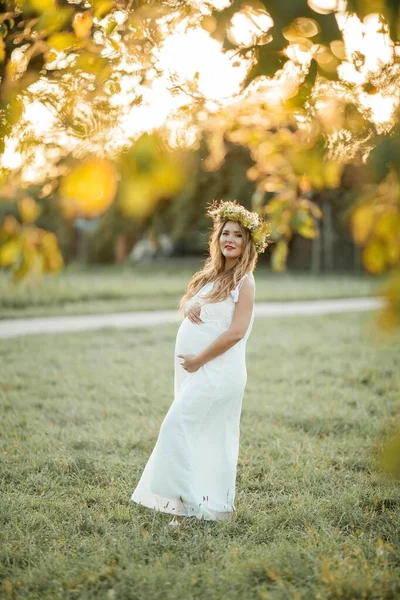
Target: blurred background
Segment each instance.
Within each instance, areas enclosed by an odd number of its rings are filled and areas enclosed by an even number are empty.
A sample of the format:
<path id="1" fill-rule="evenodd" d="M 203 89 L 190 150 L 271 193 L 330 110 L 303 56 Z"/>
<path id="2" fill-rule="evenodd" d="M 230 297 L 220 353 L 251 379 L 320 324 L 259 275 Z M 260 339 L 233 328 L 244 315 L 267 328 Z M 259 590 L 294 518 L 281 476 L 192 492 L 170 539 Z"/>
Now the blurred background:
<path id="1" fill-rule="evenodd" d="M 1 440 L 1 476 L 6 500 L 0 504 L 2 532 L 0 597 L 13 598 L 231 598 L 399 598 L 400 444 L 400 17 L 398 0 L 0 0 L 0 337 L 22 326 L 22 337 L 2 339 L 0 368 Z M 372 313 L 297 314 L 258 319 L 248 343 L 248 383 L 242 417 L 237 502 L 239 519 L 223 528 L 194 526 L 177 539 L 165 532 L 162 518 L 128 505 L 131 491 L 151 451 L 172 398 L 176 322 L 149 327 L 54 332 L 47 321 L 17 321 L 21 317 L 98 314 L 141 310 L 176 309 L 192 275 L 204 264 L 212 221 L 204 216 L 208 203 L 217 200 L 237 200 L 269 223 L 271 242 L 256 266 L 256 302 L 383 296 L 383 309 Z"/>
<path id="2" fill-rule="evenodd" d="M 104 301 L 124 297 L 123 307 L 140 307 L 140 288 L 148 277 L 159 292 L 166 293 L 163 277 L 167 273 L 169 303 L 186 289 L 188 277 L 204 262 L 211 223 L 203 214 L 213 199 L 235 199 L 270 222 L 271 244 L 259 259 L 260 300 L 274 299 L 273 286 L 281 299 L 307 295 L 317 279 L 326 296 L 384 294 L 387 305 L 380 318 L 383 327 L 398 327 L 400 310 L 400 151 L 399 128 L 400 81 L 399 10 L 396 1 L 293 0 L 289 3 L 227 0 L 146 2 L 99 0 L 84 3 L 52 0 L 3 1 L 0 19 L 1 134 L 0 161 L 0 262 L 3 318 L 21 309 L 32 315 L 58 304 L 75 303 L 76 310 L 83 310 L 86 299 L 98 301 L 98 310 L 109 310 Z M 151 288 L 144 303 L 150 308 L 160 307 Z M 290 273 L 296 292 L 283 292 Z"/>

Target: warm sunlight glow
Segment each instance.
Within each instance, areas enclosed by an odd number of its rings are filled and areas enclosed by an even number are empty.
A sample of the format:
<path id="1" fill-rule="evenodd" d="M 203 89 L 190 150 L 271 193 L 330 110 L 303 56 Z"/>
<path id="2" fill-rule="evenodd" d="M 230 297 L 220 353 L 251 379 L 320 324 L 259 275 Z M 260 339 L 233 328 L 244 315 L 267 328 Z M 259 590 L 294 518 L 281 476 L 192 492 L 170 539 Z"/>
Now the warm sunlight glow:
<path id="1" fill-rule="evenodd" d="M 311 57 L 310 51 L 300 44 L 293 43 L 288 45 L 285 52 L 289 59 L 296 63 L 306 65 L 310 63 Z"/>
<path id="2" fill-rule="evenodd" d="M 302 64 L 296 63 L 291 60 L 286 61 L 285 65 L 271 78 L 261 76 L 255 79 L 247 88 L 247 95 L 257 98 L 259 102 L 265 103 L 273 107 L 277 107 L 290 98 L 296 95 L 304 73 L 303 69 L 307 67 L 311 59 L 311 56 L 308 52 Z"/>
<path id="3" fill-rule="evenodd" d="M 60 174 L 58 164 L 65 155 L 80 159 L 89 152 L 105 158 L 115 156 L 144 133 L 160 129 L 171 147 L 193 147 L 198 140 L 202 110 L 208 115 L 230 102 L 240 91 L 246 77 L 255 60 L 251 51 L 248 56 L 238 55 L 235 50 L 224 51 L 221 42 L 214 39 L 200 24 L 195 11 L 192 16 L 174 20 L 170 13 L 160 18 L 159 23 L 163 38 L 145 54 L 137 55 L 121 41 L 120 63 L 114 70 L 121 73 L 119 78 L 105 83 L 103 100 L 110 109 L 100 113 L 86 94 L 85 85 L 79 85 L 79 78 L 67 72 L 58 80 L 50 81 L 43 77 L 29 87 L 21 119 L 5 142 L 5 149 L 0 165 L 12 169 L 20 169 L 21 182 L 39 182 L 50 176 L 55 177 Z M 230 0 L 202 3 L 192 2 L 193 10 L 205 14 L 210 13 L 212 7 L 221 10 L 231 4 Z M 53 66 L 67 60 L 64 52 L 58 52 Z M 27 135 L 38 139 L 37 145 L 23 144 Z M 271 19 L 264 13 L 263 27 L 271 26 Z M 123 11 L 118 11 L 116 21 L 123 22 L 125 18 Z M 109 19 L 104 19 L 104 27 L 109 27 Z M 104 35 L 98 30 L 98 36 Z"/>
<path id="4" fill-rule="evenodd" d="M 26 104 L 24 114 L 24 116 L 28 123 L 33 127 L 36 134 L 39 135 L 51 129 L 54 125 L 56 121 L 56 118 L 49 108 L 39 101 L 34 101 L 34 102 Z"/>
<path id="5" fill-rule="evenodd" d="M 0 167 L 8 169 L 15 169 L 19 168 L 22 164 L 23 158 L 21 154 L 17 149 L 19 142 L 17 138 L 7 138 L 5 146 L 5 150 L 3 154 L 0 159 Z"/>
<path id="6" fill-rule="evenodd" d="M 270 15 L 263 9 L 250 6 L 246 6 L 243 9 L 235 13 L 232 18 L 227 33 L 228 39 L 234 44 L 249 47 L 255 44 L 268 42 L 271 39 L 270 36 L 265 37 L 268 31 L 273 25 L 273 21 Z"/>
<path id="7" fill-rule="evenodd" d="M 393 124 L 393 117 L 400 104 L 400 70 L 398 65 L 394 63 L 394 45 L 390 37 L 388 29 L 381 21 L 378 14 L 368 14 L 362 22 L 356 15 L 343 12 L 336 15 L 337 21 L 343 35 L 345 53 L 347 59 L 338 66 L 339 79 L 355 85 L 353 92 L 356 96 L 362 112 L 367 113 L 368 117 L 375 123 L 378 132 L 389 131 Z M 368 94 L 363 87 L 366 83 L 371 90 Z"/>
<path id="8" fill-rule="evenodd" d="M 172 111 L 180 106 L 181 102 L 179 98 L 172 96 L 166 87 L 165 82 L 161 80 L 157 80 L 150 88 L 144 91 L 144 95 L 142 101 L 139 105 L 132 107 L 123 118 L 121 126 L 126 136 L 135 138 L 138 134 L 150 131 L 163 125 Z"/>
<path id="9" fill-rule="evenodd" d="M 199 10 L 203 12 L 211 12 L 211 8 L 219 11 L 224 9 L 228 7 L 232 4 L 232 0 L 189 0 L 188 4 L 195 6 Z"/>
<path id="10" fill-rule="evenodd" d="M 371 14 L 366 16 L 362 23 L 356 15 L 350 15 L 338 15 L 338 19 L 339 25 L 342 29 L 346 52 L 349 59 L 355 56 L 357 71 L 366 77 L 369 72 L 378 70 L 382 64 L 389 64 L 393 56 L 393 45 L 388 32 L 382 33 L 382 24 L 379 20 L 379 15 L 375 14 Z"/>
<path id="11" fill-rule="evenodd" d="M 398 99 L 393 97 L 385 97 L 380 94 L 371 95 L 367 94 L 362 94 L 360 99 L 364 107 L 371 110 L 371 118 L 376 124 L 381 125 L 390 122 L 393 116 L 394 111 L 398 105 Z"/>
<path id="12" fill-rule="evenodd" d="M 312 10 L 320 14 L 328 14 L 336 10 L 338 4 L 338 0 L 308 0 L 308 4 Z"/>
<path id="13" fill-rule="evenodd" d="M 167 137 L 169 145 L 173 148 L 191 148 L 197 143 L 199 131 L 195 126 L 190 126 L 182 119 L 168 120 L 168 126 Z"/>
<path id="14" fill-rule="evenodd" d="M 334 128 L 352 129 L 342 118 L 341 108 L 347 101 L 358 107 L 364 118 L 372 120 L 378 132 L 389 131 L 400 104 L 400 65 L 393 60 L 395 50 L 387 30 L 377 14 L 369 14 L 362 20 L 345 12 L 345 0 L 309 0 L 310 7 L 325 15 L 339 8 L 335 15 L 344 41 L 334 40 L 336 51 L 311 40 L 319 30 L 312 18 L 298 18 L 283 32 L 289 43 L 283 51 L 289 59 L 271 77 L 259 76 L 243 91 L 245 81 L 256 61 L 256 51 L 250 46 L 269 43 L 273 21 L 261 2 L 254 0 L 240 4 L 240 9 L 228 18 L 227 33 L 230 43 L 240 47 L 225 51 L 220 36 L 212 37 L 218 20 L 211 11 L 224 9 L 232 5 L 232 0 L 190 0 L 187 12 L 178 7 L 158 12 L 145 3 L 133 20 L 126 11 L 119 10 L 98 23 L 96 42 L 103 46 L 100 62 L 111 57 L 113 62 L 112 75 L 106 74 L 95 94 L 96 74 L 87 54 L 69 53 L 55 43 L 46 63 L 48 69 L 63 67 L 54 79 L 42 75 L 22 93 L 22 114 L 5 141 L 5 150 L 0 159 L 0 167 L 17 171 L 22 183 L 39 182 L 61 174 L 65 160 L 81 160 L 90 153 L 105 159 L 114 158 L 144 134 L 159 130 L 164 141 L 172 147 L 194 148 L 199 141 L 205 122 L 222 111 L 230 116 L 230 109 L 243 97 L 249 110 L 260 111 L 263 104 L 280 111 L 286 101 L 296 96 L 308 72 L 312 57 L 328 72 L 336 74 L 336 64 L 343 59 L 338 68 L 339 81 L 328 81 L 323 90 L 318 82 L 314 87 L 315 99 L 320 92 L 319 117 L 328 133 Z M 19 63 L 24 60 L 23 50 L 17 48 L 11 56 L 17 72 Z M 215 165 L 224 155 L 222 140 L 215 142 Z M 107 33 L 114 21 L 125 28 Z M 333 102 L 324 108 L 324 102 L 331 94 Z M 82 63 L 74 70 L 74 60 L 78 57 Z M 327 68 L 331 60 L 332 70 Z"/>
<path id="15" fill-rule="evenodd" d="M 204 29 L 190 29 L 184 33 L 177 33 L 168 37 L 158 53 L 158 62 L 157 66 L 167 74 L 172 84 L 180 85 L 190 83 L 191 91 L 213 100 L 222 100 L 229 97 L 238 92 L 250 65 L 250 61 L 235 57 L 234 62 L 232 58 L 233 52 L 223 53 L 221 43 L 211 37 Z"/>

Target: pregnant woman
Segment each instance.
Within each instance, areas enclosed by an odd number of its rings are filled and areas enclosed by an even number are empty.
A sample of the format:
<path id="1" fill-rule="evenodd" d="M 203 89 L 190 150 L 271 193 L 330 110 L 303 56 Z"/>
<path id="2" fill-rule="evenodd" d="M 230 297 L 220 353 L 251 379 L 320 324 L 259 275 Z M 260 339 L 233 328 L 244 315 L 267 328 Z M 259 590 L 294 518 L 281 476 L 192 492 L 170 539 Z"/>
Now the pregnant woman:
<path id="1" fill-rule="evenodd" d="M 212 218 L 214 226 L 209 241 L 209 255 L 202 269 L 193 275 L 179 306 L 183 319 L 177 334 L 175 348 L 175 360 L 174 399 L 162 423 L 156 444 L 130 500 L 149 508 L 174 515 L 169 525 L 178 525 L 184 517 L 218 521 L 233 519 L 242 401 L 247 379 L 245 353 L 247 340 L 253 327 L 255 286 L 253 273 L 259 253 L 264 251 L 268 243 L 268 225 L 255 213 L 247 210 L 234 200 L 210 204 L 206 214 Z"/>

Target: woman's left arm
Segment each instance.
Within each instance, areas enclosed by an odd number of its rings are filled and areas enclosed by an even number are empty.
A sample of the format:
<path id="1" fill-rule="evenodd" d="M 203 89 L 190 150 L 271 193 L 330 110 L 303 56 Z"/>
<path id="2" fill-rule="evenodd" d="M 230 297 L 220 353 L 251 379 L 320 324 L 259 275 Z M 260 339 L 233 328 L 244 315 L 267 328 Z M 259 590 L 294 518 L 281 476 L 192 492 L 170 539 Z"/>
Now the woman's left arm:
<path id="1" fill-rule="evenodd" d="M 250 322 L 254 304 L 255 290 L 254 278 L 246 277 L 242 284 L 240 291 L 239 298 L 233 315 L 232 322 L 228 330 L 222 334 L 209 346 L 204 351 L 197 355 L 187 355 L 183 363 L 181 363 L 184 368 L 190 372 L 194 372 L 211 360 L 224 353 L 244 337 Z M 182 358 L 186 355 L 177 355 Z"/>

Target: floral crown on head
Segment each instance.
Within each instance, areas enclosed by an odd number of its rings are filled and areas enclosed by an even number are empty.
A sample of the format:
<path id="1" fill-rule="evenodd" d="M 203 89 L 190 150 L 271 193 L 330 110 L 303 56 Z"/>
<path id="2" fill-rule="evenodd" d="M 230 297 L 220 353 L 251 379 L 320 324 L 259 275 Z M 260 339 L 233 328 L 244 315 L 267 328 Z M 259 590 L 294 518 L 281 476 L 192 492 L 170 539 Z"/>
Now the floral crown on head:
<path id="1" fill-rule="evenodd" d="M 230 220 L 239 222 L 250 231 L 251 236 L 258 253 L 262 253 L 269 244 L 270 240 L 269 234 L 270 230 L 269 224 L 265 221 L 255 212 L 251 212 L 246 209 L 235 200 L 231 201 L 213 201 L 209 206 L 205 215 L 212 218 L 215 223 L 221 223 Z"/>

